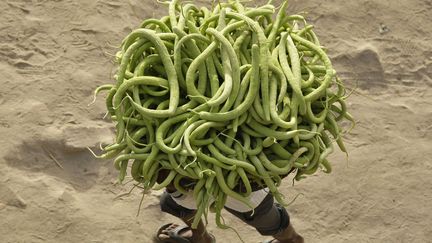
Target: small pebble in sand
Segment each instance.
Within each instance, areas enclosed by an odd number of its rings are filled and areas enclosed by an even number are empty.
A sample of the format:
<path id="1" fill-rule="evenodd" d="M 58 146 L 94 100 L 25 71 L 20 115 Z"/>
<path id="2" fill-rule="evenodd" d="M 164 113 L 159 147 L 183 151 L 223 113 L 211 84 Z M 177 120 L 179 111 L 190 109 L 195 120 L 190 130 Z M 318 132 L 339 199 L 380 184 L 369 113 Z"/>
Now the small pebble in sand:
<path id="1" fill-rule="evenodd" d="M 385 24 L 381 23 L 379 28 L 379 32 L 380 34 L 384 34 L 390 31 L 390 30 Z"/>

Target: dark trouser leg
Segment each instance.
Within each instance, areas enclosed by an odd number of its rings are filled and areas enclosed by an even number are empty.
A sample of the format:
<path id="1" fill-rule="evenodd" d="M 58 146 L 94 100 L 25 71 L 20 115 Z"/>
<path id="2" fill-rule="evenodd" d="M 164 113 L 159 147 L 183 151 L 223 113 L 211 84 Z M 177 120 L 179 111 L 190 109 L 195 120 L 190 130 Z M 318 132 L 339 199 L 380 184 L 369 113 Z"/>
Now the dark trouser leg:
<path id="1" fill-rule="evenodd" d="M 194 216 L 196 211 L 191 209 L 186 208 L 178 204 L 172 197 L 168 192 L 164 192 L 161 197 L 160 202 L 161 211 L 172 215 L 178 218 L 184 219 L 189 217 L 193 217 Z"/>
<path id="2" fill-rule="evenodd" d="M 229 208 L 225 208 L 246 223 L 256 228 L 257 231 L 262 235 L 268 236 L 272 236 L 280 242 L 291 243 L 304 243 L 304 239 L 299 235 L 295 231 L 293 227 L 290 223 L 290 219 L 288 214 L 285 208 L 278 204 L 275 204 L 274 201 L 273 196 L 269 194 L 265 198 L 254 210 L 254 215 L 252 215 L 253 211 L 242 213 Z"/>
<path id="3" fill-rule="evenodd" d="M 258 232 L 262 235 L 269 236 L 273 236 L 278 234 L 282 232 L 287 229 L 290 223 L 289 216 L 285 208 L 279 205 L 274 203 L 273 195 L 269 194 L 264 199 L 255 209 L 254 211 L 244 212 L 245 213 L 235 211 L 235 210 L 228 208 L 225 209 L 236 216 L 249 225 L 255 227 Z"/>

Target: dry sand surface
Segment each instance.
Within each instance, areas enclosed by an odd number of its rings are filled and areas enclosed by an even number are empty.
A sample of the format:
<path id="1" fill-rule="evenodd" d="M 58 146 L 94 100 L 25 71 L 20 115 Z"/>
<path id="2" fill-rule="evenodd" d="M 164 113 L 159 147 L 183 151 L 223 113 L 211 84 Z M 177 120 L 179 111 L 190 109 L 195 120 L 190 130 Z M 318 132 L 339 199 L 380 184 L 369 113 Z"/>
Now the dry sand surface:
<path id="1" fill-rule="evenodd" d="M 123 37 L 144 18 L 165 15 L 166 9 L 152 0 L 1 0 L 0 6 L 0 242 L 151 242 L 152 235 L 161 224 L 175 220 L 159 211 L 158 194 L 146 195 L 140 215 L 136 217 L 141 194 L 137 189 L 130 196 L 116 197 L 130 190 L 132 184 L 118 185 L 111 161 L 101 161 L 93 158 L 85 147 L 97 148 L 100 141 L 110 142 L 113 135 L 112 124 L 102 119 L 105 109 L 102 97 L 89 108 L 93 89 L 99 85 L 113 81 L 113 54 Z M 345 138 L 350 154 L 348 163 L 344 154 L 338 152 L 333 155 L 334 172 L 330 175 L 319 173 L 292 186 L 288 178 L 282 189 L 288 199 L 303 193 L 289 208 L 293 223 L 308 242 L 390 242 L 432 242 L 432 5 L 431 0 L 328 0 L 291 0 L 290 13 L 307 12 L 308 19 L 315 25 L 322 42 L 328 49 L 334 63 L 349 88 L 359 87 L 349 100 L 349 108 L 358 121 L 358 127 Z M 263 239 L 251 228 L 226 214 L 228 224 L 235 225 L 245 242 L 258 242 Z M 210 220 L 210 229 L 217 237 L 219 242 L 241 242 L 233 232 L 217 229 Z"/>

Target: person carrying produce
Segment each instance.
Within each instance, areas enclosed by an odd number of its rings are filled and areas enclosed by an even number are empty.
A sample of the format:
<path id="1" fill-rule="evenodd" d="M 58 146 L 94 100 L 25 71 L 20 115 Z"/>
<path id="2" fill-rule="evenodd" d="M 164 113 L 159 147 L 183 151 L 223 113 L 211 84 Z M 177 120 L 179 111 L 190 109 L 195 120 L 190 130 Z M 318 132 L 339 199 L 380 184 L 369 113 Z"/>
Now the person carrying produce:
<path id="1" fill-rule="evenodd" d="M 206 231 L 208 212 L 214 212 L 217 226 L 223 229 L 233 228 L 224 224 L 221 211 L 225 209 L 256 229 L 262 235 L 273 236 L 272 243 L 303 242 L 303 238 L 295 232 L 284 207 L 288 205 L 279 189 L 284 178 L 292 174 L 297 181 L 320 170 L 331 173 L 331 165 L 327 158 L 334 151 L 333 141 L 346 153 L 342 138 L 341 122 L 347 120 L 354 124 L 354 118 L 347 112 L 345 89 L 312 28 L 301 15 L 287 15 L 287 1 L 283 2 L 278 11 L 271 1 L 265 5 L 251 8 L 242 5 L 239 0 L 214 3 L 211 9 L 190 3 L 182 4 L 177 0 L 167 1 L 168 15 L 158 19 L 147 19 L 124 39 L 115 60 L 119 63 L 115 84 L 101 85 L 95 92 L 107 91 L 106 104 L 109 116 L 116 123 L 116 137 L 113 143 L 104 147 L 104 154 L 98 157 L 106 159 L 114 158 L 114 167 L 119 170 L 119 181 L 130 175 L 144 191 L 166 189 L 161 198 L 161 210 L 182 219 L 187 226 L 168 224 L 161 227 L 155 238 L 160 242 L 215 242 L 215 238 Z"/>
<path id="2" fill-rule="evenodd" d="M 279 204 L 274 202 L 273 196 L 267 189 L 256 186 L 255 190 L 248 199 L 256 207 L 252 210 L 238 201 L 232 198 L 228 198 L 225 204 L 225 209 L 249 225 L 253 227 L 262 235 L 268 236 L 272 236 L 275 238 L 264 242 L 267 243 L 300 243 L 304 242 L 303 238 L 294 230 L 288 214 L 285 208 Z M 209 243 L 216 242 L 214 236 L 207 231 L 204 224 L 201 220 L 195 230 L 192 226 L 196 211 L 196 207 L 192 193 L 184 194 L 177 191 L 173 185 L 169 185 L 161 197 L 160 204 L 162 211 L 170 214 L 182 220 L 187 225 L 183 226 L 177 224 L 171 223 L 165 225 L 160 228 L 155 237 L 155 242 L 174 243 Z M 161 174 L 161 181 L 166 177 L 166 171 Z"/>

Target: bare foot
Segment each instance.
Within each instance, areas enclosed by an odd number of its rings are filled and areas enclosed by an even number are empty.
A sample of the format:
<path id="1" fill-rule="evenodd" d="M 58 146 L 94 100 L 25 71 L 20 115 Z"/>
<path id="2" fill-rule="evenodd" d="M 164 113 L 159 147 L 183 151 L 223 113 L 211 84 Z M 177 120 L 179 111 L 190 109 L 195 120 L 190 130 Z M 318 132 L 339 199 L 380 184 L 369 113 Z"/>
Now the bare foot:
<path id="1" fill-rule="evenodd" d="M 206 232 L 203 234 L 199 235 L 194 235 L 192 230 L 189 227 L 185 226 L 181 226 L 175 223 L 171 224 L 167 227 L 159 231 L 159 234 L 157 235 L 157 239 L 164 242 L 168 243 L 174 243 L 179 242 L 174 238 L 182 238 L 187 240 L 191 242 L 192 243 L 210 243 L 214 242 L 214 240 L 212 236 Z"/>

